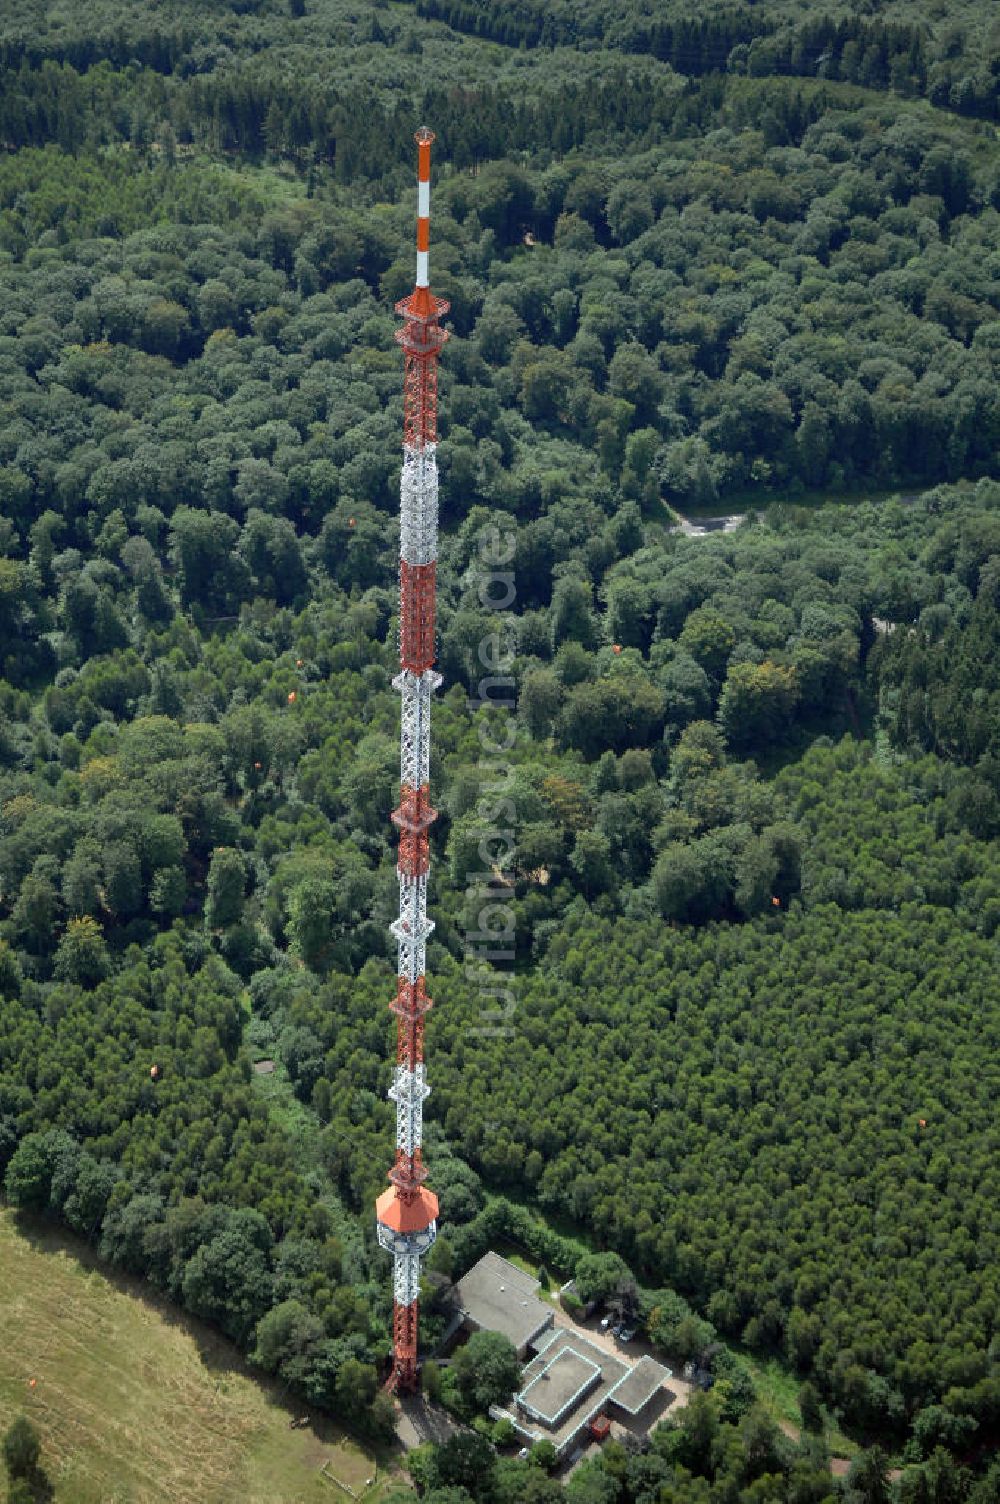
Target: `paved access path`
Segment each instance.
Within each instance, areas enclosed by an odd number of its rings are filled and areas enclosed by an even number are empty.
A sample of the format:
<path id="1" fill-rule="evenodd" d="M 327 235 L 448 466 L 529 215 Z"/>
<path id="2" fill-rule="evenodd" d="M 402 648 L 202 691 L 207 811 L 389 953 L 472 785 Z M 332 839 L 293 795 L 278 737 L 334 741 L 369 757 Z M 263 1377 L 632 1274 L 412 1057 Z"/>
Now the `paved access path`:
<path id="1" fill-rule="evenodd" d="M 443 1407 L 430 1404 L 420 1394 L 399 1396 L 396 1432 L 398 1440 L 406 1451 L 428 1442 L 442 1443 L 463 1428 Z"/>

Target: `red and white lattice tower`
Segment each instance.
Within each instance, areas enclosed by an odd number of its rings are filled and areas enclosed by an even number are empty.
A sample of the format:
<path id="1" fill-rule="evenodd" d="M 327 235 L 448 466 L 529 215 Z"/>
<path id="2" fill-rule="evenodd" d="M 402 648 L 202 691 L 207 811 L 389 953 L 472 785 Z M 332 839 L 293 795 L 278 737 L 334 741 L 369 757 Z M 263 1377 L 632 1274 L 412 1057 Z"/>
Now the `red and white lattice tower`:
<path id="1" fill-rule="evenodd" d="M 400 672 L 393 682 L 401 697 L 401 802 L 391 818 L 400 830 L 397 868 L 400 896 L 399 918 L 391 925 L 398 942 L 397 992 L 390 1008 L 397 1018 L 397 1064 L 389 1096 L 396 1102 L 396 1152 L 388 1189 L 376 1201 L 378 1241 L 394 1259 L 393 1365 L 389 1387 L 407 1391 L 417 1384 L 418 1304 L 421 1260 L 436 1239 L 438 1199 L 424 1184 L 428 1173 L 422 1162 L 422 1113 L 427 1093 L 423 1050 L 424 1018 L 432 1005 L 425 986 L 425 946 L 434 924 L 427 918 L 426 894 L 429 865 L 429 828 L 436 815 L 429 802 L 430 700 L 442 677 L 434 671 L 438 488 L 436 457 L 437 429 L 437 360 L 448 334 L 438 326 L 449 305 L 431 294 L 428 283 L 430 156 L 433 134 L 425 128 L 417 132 L 418 164 L 417 273 L 413 294 L 395 306 L 404 323 L 395 335 L 404 353 L 404 432 L 401 486 L 400 593 Z"/>

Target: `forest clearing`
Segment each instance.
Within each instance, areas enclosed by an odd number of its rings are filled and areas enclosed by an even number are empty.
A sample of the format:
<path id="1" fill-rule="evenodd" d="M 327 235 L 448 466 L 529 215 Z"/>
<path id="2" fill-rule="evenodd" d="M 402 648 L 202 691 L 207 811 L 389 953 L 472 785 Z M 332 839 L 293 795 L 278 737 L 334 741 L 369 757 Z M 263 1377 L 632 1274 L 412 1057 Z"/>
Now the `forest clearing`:
<path id="1" fill-rule="evenodd" d="M 322 1467 L 358 1491 L 378 1471 L 376 1461 L 327 1418 L 310 1411 L 307 1425 L 298 1425 L 305 1408 L 274 1382 L 255 1378 L 231 1344 L 203 1324 L 170 1310 L 135 1278 L 105 1275 L 84 1245 L 53 1228 L 20 1227 L 10 1211 L 0 1211 L 0 1323 L 5 1334 L 0 1356 L 0 1431 L 5 1431 L 17 1413 L 26 1413 L 43 1435 L 42 1466 L 54 1488 L 54 1504 L 309 1504 L 325 1504 L 338 1495 L 320 1475 Z M 376 1504 L 386 1491 L 380 1484 L 363 1494 Z"/>

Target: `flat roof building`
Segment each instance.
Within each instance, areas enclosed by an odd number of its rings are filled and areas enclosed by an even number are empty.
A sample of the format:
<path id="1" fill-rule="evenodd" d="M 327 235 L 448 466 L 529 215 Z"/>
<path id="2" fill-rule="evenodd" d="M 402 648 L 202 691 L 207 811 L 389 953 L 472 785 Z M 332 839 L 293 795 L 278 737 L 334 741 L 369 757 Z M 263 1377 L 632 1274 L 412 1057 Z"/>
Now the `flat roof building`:
<path id="1" fill-rule="evenodd" d="M 516 1399 L 520 1409 L 528 1416 L 539 1421 L 550 1429 L 557 1429 L 566 1417 L 590 1394 L 600 1386 L 602 1377 L 601 1365 L 567 1345 L 559 1350 L 525 1385 Z"/>
<path id="2" fill-rule="evenodd" d="M 465 1325 L 472 1331 L 483 1329 L 499 1332 L 508 1337 L 521 1359 L 553 1324 L 553 1308 L 538 1298 L 539 1282 L 496 1253 L 490 1250 L 457 1284 L 456 1289 Z"/>
<path id="3" fill-rule="evenodd" d="M 523 1360 L 529 1351 L 534 1351 L 522 1374 L 522 1387 L 506 1408 L 491 1406 L 491 1416 L 509 1418 L 524 1441 L 531 1443 L 544 1439 L 552 1442 L 561 1461 L 580 1443 L 607 1436 L 612 1421 L 645 1435 L 673 1397 L 664 1387 L 672 1372 L 646 1354 L 635 1361 L 605 1349 L 574 1325 L 555 1324 L 553 1307 L 538 1299 L 539 1282 L 498 1254 L 490 1250 L 455 1286 L 463 1323 L 468 1329 L 497 1331 L 508 1337 Z"/>
<path id="4" fill-rule="evenodd" d="M 560 1326 L 544 1334 L 537 1343 L 537 1354 L 525 1368 L 523 1386 L 507 1413 L 524 1439 L 531 1442 L 546 1439 L 552 1442 L 560 1459 L 596 1427 L 606 1435 L 607 1427 L 600 1424 L 600 1417 L 620 1413 L 634 1422 L 662 1389 L 671 1371 L 645 1355 L 634 1365 L 603 1350 L 577 1331 Z"/>
<path id="5" fill-rule="evenodd" d="M 647 1355 L 643 1355 L 615 1387 L 610 1397 L 615 1405 L 632 1417 L 637 1416 L 671 1375 L 671 1371 Z"/>

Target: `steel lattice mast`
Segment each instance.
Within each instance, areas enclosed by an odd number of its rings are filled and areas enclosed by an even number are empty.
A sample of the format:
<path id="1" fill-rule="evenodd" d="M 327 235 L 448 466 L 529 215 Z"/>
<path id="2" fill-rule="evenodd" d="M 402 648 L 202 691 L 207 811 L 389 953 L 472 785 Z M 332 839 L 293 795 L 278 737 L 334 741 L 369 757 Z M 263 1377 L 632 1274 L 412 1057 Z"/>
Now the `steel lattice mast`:
<path id="1" fill-rule="evenodd" d="M 399 918 L 391 925 L 398 942 L 397 992 L 390 1008 L 397 1018 L 397 1064 L 389 1096 L 396 1102 L 396 1152 L 388 1189 L 376 1201 L 378 1241 L 394 1259 L 393 1367 L 389 1382 L 393 1389 L 413 1389 L 417 1382 L 418 1297 L 421 1259 L 435 1241 L 438 1200 L 424 1185 L 428 1173 L 422 1163 L 422 1105 L 428 1094 L 423 1053 L 424 1020 L 432 1005 L 425 986 L 425 946 L 433 926 L 426 913 L 430 826 L 436 816 L 429 799 L 430 705 L 442 677 L 434 671 L 438 488 L 436 457 L 437 429 L 437 360 L 447 335 L 438 322 L 450 305 L 430 293 L 428 278 L 431 132 L 424 127 L 415 134 L 418 147 L 417 275 L 413 293 L 395 306 L 404 323 L 395 335 L 404 352 L 404 428 L 400 518 L 400 672 L 393 682 L 401 697 L 400 805 L 391 818 L 400 830 L 397 867 L 400 896 Z"/>

